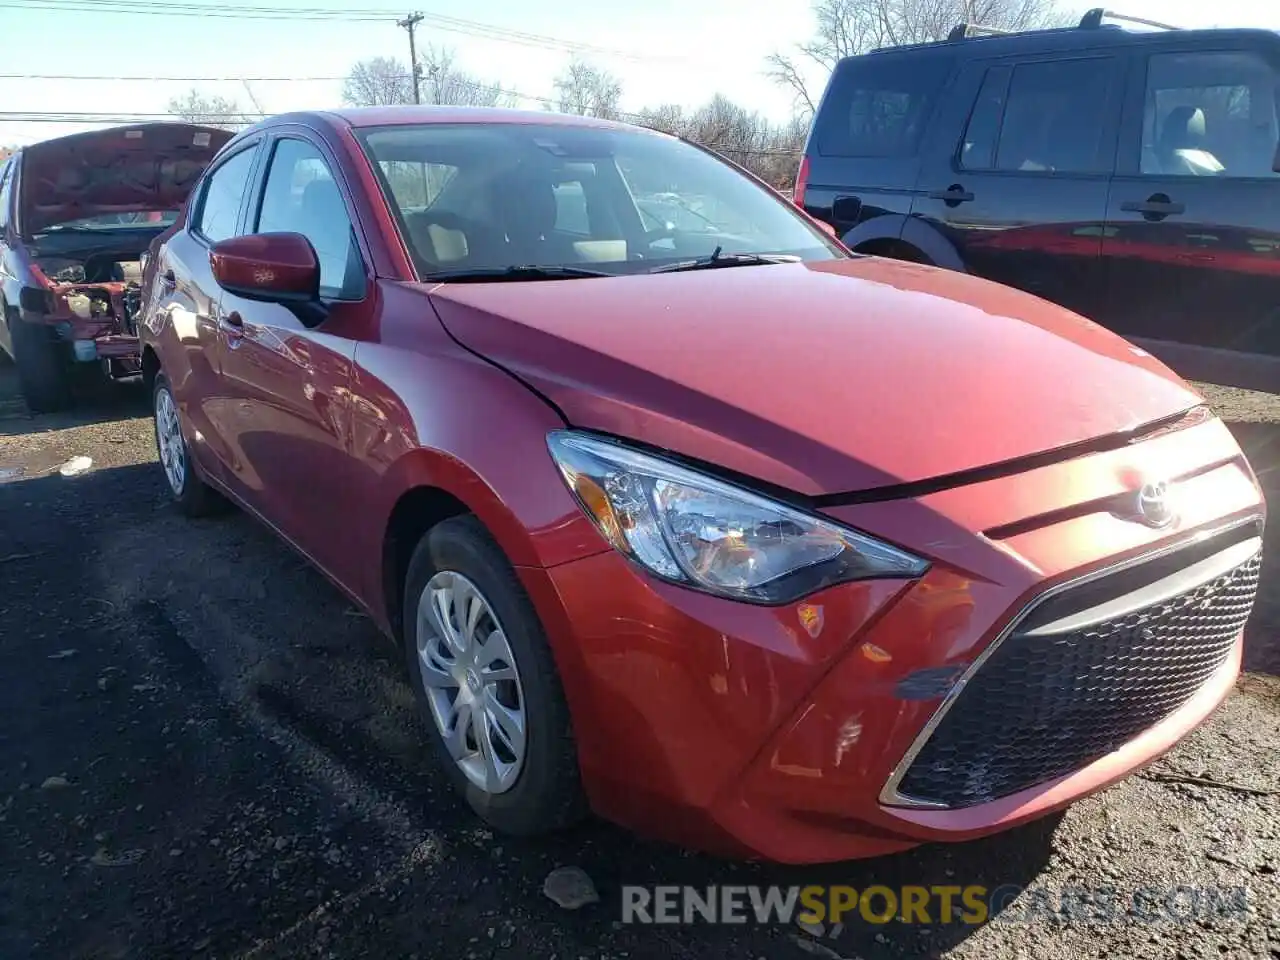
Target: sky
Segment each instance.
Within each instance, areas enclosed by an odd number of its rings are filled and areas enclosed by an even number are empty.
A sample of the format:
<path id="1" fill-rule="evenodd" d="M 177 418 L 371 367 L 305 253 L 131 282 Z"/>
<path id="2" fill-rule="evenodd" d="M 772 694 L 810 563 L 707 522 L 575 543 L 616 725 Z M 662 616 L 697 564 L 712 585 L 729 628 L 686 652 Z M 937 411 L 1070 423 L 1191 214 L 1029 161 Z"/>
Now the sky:
<path id="1" fill-rule="evenodd" d="M 342 78 L 357 60 L 390 55 L 407 61 L 408 33 L 395 25 L 395 0 L 152 0 L 0 0 L 0 31 L 6 52 L 0 63 L 0 145 L 21 145 L 105 124 L 34 121 L 30 112 L 162 114 L 168 99 L 193 88 L 237 100 L 245 109 L 272 113 L 340 105 Z M 667 102 L 694 108 L 717 92 L 773 118 L 784 120 L 794 107 L 791 96 L 767 79 L 764 60 L 771 52 L 791 50 L 813 33 L 810 0 L 647 0 L 588 3 L 579 0 L 432 0 L 405 8 L 446 20 L 426 20 L 417 28 L 418 43 L 450 48 L 460 69 L 536 98 L 553 96 L 553 81 L 573 55 L 568 47 L 579 44 L 580 58 L 611 71 L 622 80 L 624 111 Z M 1256 26 L 1280 29 L 1280 4 L 1268 0 L 1115 0 L 1112 6 L 1124 12 L 1185 26 Z M 196 7 L 209 11 L 233 6 L 285 12 L 294 20 L 191 16 Z M 343 19 L 296 19 L 316 9 L 343 11 Z M 540 100 L 524 99 L 520 106 L 541 107 Z M 491 27 L 506 31 L 505 40 L 494 37 Z"/>

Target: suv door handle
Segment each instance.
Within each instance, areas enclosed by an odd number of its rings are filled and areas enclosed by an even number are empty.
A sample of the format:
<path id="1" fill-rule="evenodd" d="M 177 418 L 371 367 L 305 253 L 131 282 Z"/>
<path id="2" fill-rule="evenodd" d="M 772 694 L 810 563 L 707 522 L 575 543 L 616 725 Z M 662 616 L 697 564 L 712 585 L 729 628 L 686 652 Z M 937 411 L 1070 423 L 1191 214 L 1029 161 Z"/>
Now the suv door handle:
<path id="1" fill-rule="evenodd" d="M 161 282 L 164 287 L 171 289 L 176 286 L 176 276 L 173 270 L 170 268 L 165 271 L 161 276 Z"/>
<path id="2" fill-rule="evenodd" d="M 1122 211 L 1127 212 L 1142 213 L 1147 220 L 1157 220 L 1169 215 L 1185 213 L 1185 205 L 1179 202 L 1171 201 L 1167 195 L 1160 193 L 1152 195 L 1144 201 L 1126 201 L 1121 204 Z"/>
<path id="3" fill-rule="evenodd" d="M 932 191 L 927 194 L 929 199 L 941 200 L 950 205 L 955 205 L 963 202 L 972 201 L 974 197 L 973 193 L 966 190 L 959 184 L 953 184 L 944 190 Z"/>

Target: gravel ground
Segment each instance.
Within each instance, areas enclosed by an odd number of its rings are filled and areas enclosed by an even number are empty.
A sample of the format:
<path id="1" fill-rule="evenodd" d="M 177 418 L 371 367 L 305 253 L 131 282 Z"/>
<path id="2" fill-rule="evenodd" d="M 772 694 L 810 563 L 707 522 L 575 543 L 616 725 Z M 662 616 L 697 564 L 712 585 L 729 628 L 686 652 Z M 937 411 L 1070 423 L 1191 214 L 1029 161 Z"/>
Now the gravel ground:
<path id="1" fill-rule="evenodd" d="M 136 385 L 112 386 L 73 415 L 30 419 L 14 396 L 11 369 L 0 369 L 0 821 L 0 958 L 200 957 L 707 958 L 863 958 L 1280 957 L 1280 772 L 1275 764 L 1280 737 L 1280 524 L 1272 523 L 1265 592 L 1250 628 L 1247 675 L 1215 718 L 1149 771 L 1046 821 L 979 843 L 923 848 L 898 857 L 806 869 L 730 864 L 646 842 L 596 822 L 552 840 L 517 842 L 486 833 L 433 774 L 397 655 L 336 591 L 255 523 L 239 514 L 193 524 L 168 509 L 154 457 L 146 401 Z M 777 927 L 644 927 L 619 924 L 619 887 L 625 883 L 974 884 L 1031 887 L 988 925 L 851 925 L 836 932 Z M 1037 891 L 1113 886 L 1125 902 L 1148 885 L 1246 888 L 1248 915 L 1208 920 L 1182 900 L 1175 921 L 1150 922 L 1122 907 L 1113 921 L 1047 917 Z M 1280 397 L 1207 387 L 1206 393 L 1246 446 L 1275 503 L 1280 492 Z M 543 877 L 564 864 L 580 866 L 593 878 L 602 902 L 569 913 L 542 895 Z M 87 474 L 63 478 L 56 467 L 78 454 L 93 458 Z"/>

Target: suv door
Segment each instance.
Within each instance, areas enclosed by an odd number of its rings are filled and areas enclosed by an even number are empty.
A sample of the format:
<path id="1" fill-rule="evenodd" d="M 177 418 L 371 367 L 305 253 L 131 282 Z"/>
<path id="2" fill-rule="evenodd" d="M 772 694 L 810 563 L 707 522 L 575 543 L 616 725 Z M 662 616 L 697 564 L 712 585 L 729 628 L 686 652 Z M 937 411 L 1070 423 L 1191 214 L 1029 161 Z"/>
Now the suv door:
<path id="1" fill-rule="evenodd" d="M 897 240 L 909 210 L 920 167 L 919 148 L 954 65 L 954 57 L 937 52 L 908 54 L 878 53 L 848 58 L 840 63 L 832 76 L 817 111 L 805 151 L 808 178 L 803 199 L 805 211 L 831 224 L 846 243 L 856 247 L 869 240 Z"/>
<path id="2" fill-rule="evenodd" d="M 350 390 L 356 334 L 369 308 L 367 271 L 335 162 L 309 134 L 279 135 L 268 147 L 254 206 L 246 218 L 246 233 L 290 232 L 304 234 L 315 249 L 320 266 L 320 297 L 328 313 L 318 325 L 303 322 L 290 306 L 251 300 L 223 292 L 220 355 L 221 387 L 230 400 L 219 428 L 230 448 L 228 485 L 293 543 L 348 589 L 361 584 L 360 571 L 352 568 L 352 530 L 347 527 L 358 512 L 342 508 L 356 484 L 350 448 Z"/>
<path id="3" fill-rule="evenodd" d="M 261 141 L 252 141 L 217 159 L 206 173 L 190 201 L 190 214 L 185 225 L 160 246 L 155 264 L 148 267 L 147 323 L 155 327 L 160 320 L 171 326 L 175 336 L 163 339 L 164 349 L 171 351 L 160 360 L 189 431 L 188 446 L 208 477 L 222 481 L 230 454 L 222 426 L 228 419 L 226 395 L 220 384 L 218 361 L 220 291 L 209 264 L 209 245 L 238 234 Z"/>
<path id="4" fill-rule="evenodd" d="M 1108 326 L 1143 341 L 1172 341 L 1193 347 L 1170 354 L 1157 343 L 1151 347 L 1186 375 L 1237 379 L 1251 367 L 1246 358 L 1215 357 L 1201 348 L 1217 348 L 1280 357 L 1280 174 L 1274 170 L 1280 133 L 1277 97 L 1280 86 L 1280 44 L 1238 42 L 1220 47 L 1182 46 L 1175 41 L 1133 55 L 1118 170 L 1110 200 L 1104 253 L 1109 267 Z M 1258 385 L 1275 390 L 1275 365 Z M 1240 368 L 1233 373 L 1217 368 L 1221 360 Z"/>
<path id="5" fill-rule="evenodd" d="M 1042 54 L 970 62 L 955 87 L 930 142 L 913 214 L 939 229 L 956 249 L 965 268 L 971 273 L 1031 292 L 1089 316 L 1095 316 L 1106 299 L 1100 248 L 1121 105 L 1123 59 L 1110 52 L 1076 51 L 1049 56 Z"/>

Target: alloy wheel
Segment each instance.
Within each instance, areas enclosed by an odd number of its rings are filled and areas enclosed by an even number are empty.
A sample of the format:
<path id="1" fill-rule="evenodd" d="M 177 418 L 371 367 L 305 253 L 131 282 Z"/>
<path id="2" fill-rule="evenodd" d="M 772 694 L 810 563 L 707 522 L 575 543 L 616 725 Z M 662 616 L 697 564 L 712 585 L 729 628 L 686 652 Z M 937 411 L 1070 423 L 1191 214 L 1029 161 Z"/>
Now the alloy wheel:
<path id="1" fill-rule="evenodd" d="M 155 404 L 155 418 L 158 453 L 167 478 L 173 493 L 180 498 L 186 485 L 187 469 L 186 450 L 176 406 L 168 387 L 162 387 L 156 391 Z"/>
<path id="2" fill-rule="evenodd" d="M 490 794 L 504 793 L 516 783 L 525 760 L 527 741 L 525 700 L 518 667 L 504 631 L 490 603 L 472 581 L 456 572 L 440 571 L 431 578 L 418 599 L 416 633 L 419 670 L 433 719 L 451 757 L 471 783 Z"/>

